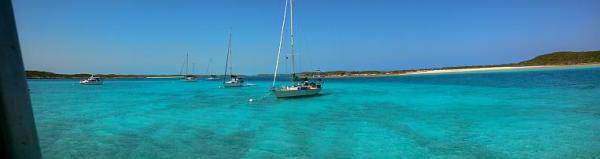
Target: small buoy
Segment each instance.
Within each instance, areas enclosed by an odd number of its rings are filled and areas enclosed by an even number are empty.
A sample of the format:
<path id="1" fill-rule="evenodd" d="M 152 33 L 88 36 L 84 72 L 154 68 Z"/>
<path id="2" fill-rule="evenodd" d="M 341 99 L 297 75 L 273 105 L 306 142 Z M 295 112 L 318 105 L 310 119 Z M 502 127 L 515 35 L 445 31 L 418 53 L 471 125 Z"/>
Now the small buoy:
<path id="1" fill-rule="evenodd" d="M 252 102 L 253 102 L 253 99 L 251 98 L 247 101 Z"/>

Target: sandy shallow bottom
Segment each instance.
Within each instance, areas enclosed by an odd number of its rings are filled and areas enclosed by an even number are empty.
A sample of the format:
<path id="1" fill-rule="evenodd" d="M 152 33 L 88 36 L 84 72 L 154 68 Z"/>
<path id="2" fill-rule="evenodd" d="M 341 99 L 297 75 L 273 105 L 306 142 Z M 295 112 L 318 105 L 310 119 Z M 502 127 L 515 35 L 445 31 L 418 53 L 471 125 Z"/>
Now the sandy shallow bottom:
<path id="1" fill-rule="evenodd" d="M 49 159 L 62 158 L 589 158 L 600 157 L 600 72 L 600 68 L 575 68 L 577 69 L 539 70 L 371 78 L 352 78 L 326 79 L 322 96 L 307 98 L 278 100 L 267 94 L 270 86 L 269 79 L 246 79 L 257 86 L 238 88 L 219 88 L 219 82 L 201 81 L 195 83 L 172 80 L 107 80 L 102 86 L 82 86 L 71 80 L 29 80 L 34 111 L 43 157 Z"/>

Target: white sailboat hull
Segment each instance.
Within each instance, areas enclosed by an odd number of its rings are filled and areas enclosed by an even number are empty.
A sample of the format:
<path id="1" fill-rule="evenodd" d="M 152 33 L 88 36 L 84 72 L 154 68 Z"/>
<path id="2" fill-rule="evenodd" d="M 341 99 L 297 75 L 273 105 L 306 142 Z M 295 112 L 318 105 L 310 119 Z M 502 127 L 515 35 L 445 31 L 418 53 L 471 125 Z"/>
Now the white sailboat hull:
<path id="1" fill-rule="evenodd" d="M 184 77 L 182 80 L 182 81 L 187 82 L 196 82 L 198 79 L 196 77 L 192 76 L 186 76 L 188 77 Z"/>
<path id="2" fill-rule="evenodd" d="M 80 81 L 80 84 L 85 85 L 101 85 L 104 83 L 101 81 L 91 81 L 83 80 L 85 81 Z"/>
<path id="3" fill-rule="evenodd" d="M 240 83 L 236 82 L 236 83 L 225 82 L 224 85 L 224 87 L 243 87 L 244 85 L 244 83 Z"/>
<path id="4" fill-rule="evenodd" d="M 307 89 L 305 90 L 274 90 L 272 91 L 274 95 L 278 98 L 286 98 L 299 97 L 312 96 L 317 95 L 320 93 L 321 89 Z"/>
<path id="5" fill-rule="evenodd" d="M 210 77 L 205 80 L 211 81 L 220 80 L 219 78 L 214 78 Z"/>
<path id="6" fill-rule="evenodd" d="M 199 80 L 195 79 L 185 79 L 181 81 L 188 82 L 196 82 Z"/>

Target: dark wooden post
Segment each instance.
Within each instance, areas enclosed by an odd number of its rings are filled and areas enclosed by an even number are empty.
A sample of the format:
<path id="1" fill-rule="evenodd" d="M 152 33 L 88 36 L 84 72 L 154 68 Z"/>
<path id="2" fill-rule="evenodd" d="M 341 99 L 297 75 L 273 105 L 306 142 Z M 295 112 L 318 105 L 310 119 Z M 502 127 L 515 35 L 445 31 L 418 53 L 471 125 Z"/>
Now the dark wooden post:
<path id="1" fill-rule="evenodd" d="M 25 73 L 22 59 L 11 0 L 0 0 L 0 144 L 1 158 L 11 158 L 34 159 L 42 158 L 39 146 L 27 84 L 25 78 Z"/>

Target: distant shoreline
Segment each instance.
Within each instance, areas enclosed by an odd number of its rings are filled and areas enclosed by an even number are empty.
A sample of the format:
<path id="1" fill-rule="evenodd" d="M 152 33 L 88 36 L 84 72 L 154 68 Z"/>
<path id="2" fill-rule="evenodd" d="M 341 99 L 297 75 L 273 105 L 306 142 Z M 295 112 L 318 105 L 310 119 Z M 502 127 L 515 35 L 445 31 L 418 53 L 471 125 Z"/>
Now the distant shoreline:
<path id="1" fill-rule="evenodd" d="M 363 77 L 391 77 L 398 76 L 421 75 L 433 75 L 442 74 L 463 73 L 467 73 L 474 72 L 472 73 L 481 72 L 494 71 L 517 70 L 531 69 L 542 68 L 558 68 L 579 67 L 592 66 L 596 66 L 600 67 L 600 63 L 595 63 L 591 64 L 587 64 L 567 65 L 550 65 L 528 66 L 494 66 L 490 67 L 468 68 L 459 68 L 437 69 L 417 70 L 398 73 L 371 74 L 361 74 L 339 75 L 335 75 L 323 76 L 326 78 L 342 78 Z"/>
<path id="2" fill-rule="evenodd" d="M 321 76 L 327 78 L 361 77 L 375 77 L 396 76 L 415 75 L 438 74 L 476 72 L 490 71 L 511 70 L 538 68 L 565 67 L 590 66 L 600 66 L 600 51 L 593 51 L 573 52 L 568 51 L 564 52 L 554 52 L 537 56 L 532 59 L 523 62 L 506 64 L 492 65 L 464 66 L 439 68 L 421 69 L 386 71 L 349 71 L 307 72 L 298 73 L 307 77 Z M 60 74 L 42 71 L 26 71 L 27 77 L 29 79 L 82 79 L 91 76 L 91 74 Z M 172 79 L 181 78 L 181 75 L 127 75 L 105 74 L 98 74 L 95 76 L 107 79 L 146 79 L 150 78 L 159 79 Z M 260 74 L 256 76 L 273 76 L 270 74 Z M 209 76 L 207 75 L 196 75 L 201 78 Z"/>
<path id="3" fill-rule="evenodd" d="M 95 75 L 95 76 L 106 79 L 179 79 L 183 77 L 175 76 L 163 76 L 143 75 L 129 76 L 125 76 L 113 75 L 109 77 L 106 77 L 102 75 Z M 79 76 L 75 77 L 28 77 L 25 79 L 35 79 L 54 80 L 52 79 L 61 80 L 67 79 L 78 80 L 85 79 L 89 77 L 90 76 Z"/>
<path id="4" fill-rule="evenodd" d="M 593 66 L 600 67 L 600 63 L 594 63 L 590 64 L 563 65 L 550 65 L 528 66 L 492 66 L 488 67 L 466 68 L 453 68 L 431 69 L 409 70 L 403 72 L 393 73 L 393 71 L 383 73 L 361 74 L 355 74 L 333 75 L 326 75 L 322 78 L 345 78 L 368 77 L 392 77 L 399 76 L 422 75 L 434 75 L 441 74 L 464 73 L 475 73 L 480 72 L 495 71 L 518 70 L 530 69 L 549 68 L 561 68 L 576 67 L 580 67 Z M 168 75 L 128 75 L 124 76 L 116 75 L 112 75 L 112 77 L 103 77 L 109 79 L 176 79 L 180 76 Z M 29 79 L 50 79 L 48 80 L 57 79 L 57 80 L 64 79 L 74 79 L 72 80 L 88 78 L 83 76 L 81 77 L 48 77 L 26 78 Z M 197 75 L 200 77 L 209 76 L 203 75 Z M 102 78 L 102 75 L 98 76 Z"/>

